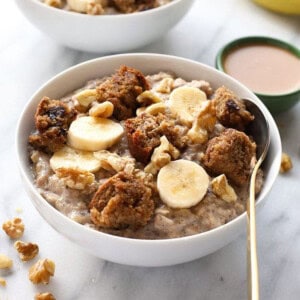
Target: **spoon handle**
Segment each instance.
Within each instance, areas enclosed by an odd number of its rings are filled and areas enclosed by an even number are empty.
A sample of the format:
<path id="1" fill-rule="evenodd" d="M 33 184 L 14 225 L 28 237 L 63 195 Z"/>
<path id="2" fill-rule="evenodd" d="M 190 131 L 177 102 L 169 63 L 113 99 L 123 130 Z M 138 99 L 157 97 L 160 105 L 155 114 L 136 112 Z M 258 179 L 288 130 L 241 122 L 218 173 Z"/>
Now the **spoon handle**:
<path id="1" fill-rule="evenodd" d="M 259 300 L 259 278 L 257 254 L 256 237 L 256 227 L 255 204 L 255 184 L 257 172 L 263 160 L 263 157 L 260 158 L 255 165 L 251 175 L 250 184 L 250 193 L 249 198 L 247 204 L 247 218 L 248 222 L 247 231 L 248 229 L 247 236 L 247 265 L 248 277 L 247 275 L 248 281 L 248 300 Z"/>

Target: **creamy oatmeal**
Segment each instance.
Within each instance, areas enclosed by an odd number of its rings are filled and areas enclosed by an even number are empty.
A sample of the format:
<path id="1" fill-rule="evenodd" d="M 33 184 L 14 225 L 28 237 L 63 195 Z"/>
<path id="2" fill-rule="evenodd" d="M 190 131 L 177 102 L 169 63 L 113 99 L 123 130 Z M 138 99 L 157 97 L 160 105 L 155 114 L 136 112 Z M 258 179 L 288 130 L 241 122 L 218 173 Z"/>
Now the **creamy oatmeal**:
<path id="1" fill-rule="evenodd" d="M 209 230 L 227 223 L 245 211 L 248 194 L 248 178 L 256 159 L 256 145 L 252 138 L 247 135 L 247 126 L 254 118 L 237 95 L 223 86 L 214 91 L 208 82 L 198 79 L 187 81 L 167 71 L 145 76 L 138 70 L 122 65 L 113 75 L 89 81 L 85 86 L 58 100 L 45 97 L 40 101 L 35 114 L 35 129 L 29 137 L 29 152 L 35 184 L 42 196 L 59 211 L 75 221 L 100 231 L 121 236 L 143 239 L 154 239 L 173 238 L 191 235 Z M 263 175 L 261 170 L 256 183 L 256 192 L 260 192 L 263 182 Z"/>
<path id="2" fill-rule="evenodd" d="M 94 15 L 104 15 L 121 14 L 125 14 L 143 11 L 155 8 L 167 4 L 173 0 L 40 0 L 47 5 L 61 9 L 85 14 Z"/>

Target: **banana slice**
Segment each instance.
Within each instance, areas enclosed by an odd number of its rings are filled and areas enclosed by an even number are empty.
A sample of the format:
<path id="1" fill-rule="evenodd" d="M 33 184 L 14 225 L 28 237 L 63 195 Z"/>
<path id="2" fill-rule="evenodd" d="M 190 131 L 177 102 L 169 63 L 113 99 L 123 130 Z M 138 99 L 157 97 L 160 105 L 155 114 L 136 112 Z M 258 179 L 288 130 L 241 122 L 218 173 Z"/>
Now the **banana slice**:
<path id="1" fill-rule="evenodd" d="M 72 147 L 76 149 L 90 151 L 97 151 L 106 149 L 110 147 L 114 144 L 119 140 L 123 133 L 123 128 L 120 124 L 113 121 L 109 119 L 89 116 L 84 116 L 72 122 L 68 132 L 68 144 Z"/>
<path id="2" fill-rule="evenodd" d="M 157 181 L 157 187 L 161 198 L 164 203 L 170 207 L 175 208 L 189 208 L 200 202 L 206 194 L 209 184 L 209 177 L 205 170 L 201 166 L 194 162 L 188 160 L 180 159 L 181 160 L 172 161 L 161 169 L 158 174 Z"/>
<path id="3" fill-rule="evenodd" d="M 50 160 L 50 165 L 53 171 L 64 168 L 65 169 L 71 169 L 80 170 L 93 173 L 99 170 L 101 166 L 101 162 L 96 158 L 94 156 L 92 152 L 77 150 L 71 148 L 66 146 L 60 150 L 54 153 Z"/>
<path id="4" fill-rule="evenodd" d="M 199 110 L 203 101 L 207 100 L 206 94 L 198 88 L 185 86 L 174 89 L 170 95 L 169 101 L 169 105 L 171 113 L 178 117 L 182 123 L 188 126 L 191 125 Z"/>

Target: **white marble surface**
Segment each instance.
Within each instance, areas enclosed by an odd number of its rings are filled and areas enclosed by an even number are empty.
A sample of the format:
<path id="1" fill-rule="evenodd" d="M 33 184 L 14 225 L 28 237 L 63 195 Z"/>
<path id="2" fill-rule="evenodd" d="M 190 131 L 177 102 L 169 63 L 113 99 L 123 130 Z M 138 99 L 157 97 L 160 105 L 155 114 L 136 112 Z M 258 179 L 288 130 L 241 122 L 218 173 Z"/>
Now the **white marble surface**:
<path id="1" fill-rule="evenodd" d="M 213 254 L 193 262 L 171 267 L 157 268 L 141 268 L 118 265 L 95 258 L 84 252 L 53 230 L 37 213 L 23 189 L 16 164 L 14 145 L 14 138 L 16 123 L 22 108 L 33 92 L 43 83 L 57 73 L 75 64 L 99 56 L 65 48 L 44 36 L 24 19 L 12 1 L 1 1 L 0 20 L 0 89 L 1 93 L 0 108 L 0 223 L 17 215 L 24 219 L 26 226 L 24 240 L 33 241 L 40 245 L 40 256 L 54 259 L 57 267 L 55 276 L 48 286 L 34 286 L 27 278 L 28 269 L 31 263 L 20 263 L 12 247 L 12 242 L 0 231 L 0 253 L 6 253 L 14 259 L 14 268 L 8 273 L 4 274 L 7 280 L 7 287 L 0 287 L 0 300 L 32 299 L 37 291 L 50 291 L 59 299 L 67 300 L 104 299 L 114 300 L 123 299 L 187 299 L 210 299 L 237 300 L 246 299 L 247 282 L 246 277 L 246 241 L 244 235 L 226 247 Z M 300 157 L 300 103 L 295 108 L 276 117 L 283 141 L 283 149 L 291 155 L 294 165 L 293 170 L 289 174 L 279 176 L 265 206 L 258 214 L 258 244 L 261 290 L 261 299 L 284 300 L 300 299 L 300 203 L 299 199 Z M 166 53 L 191 58 L 213 66 L 218 49 L 233 38 L 256 34 L 273 36 L 289 41 L 300 47 L 300 19 L 276 14 L 263 10 L 247 0 L 196 0 L 193 10 L 171 31 L 163 39 L 136 51 Z M 22 213 L 17 213 L 16 208 L 22 208 Z"/>

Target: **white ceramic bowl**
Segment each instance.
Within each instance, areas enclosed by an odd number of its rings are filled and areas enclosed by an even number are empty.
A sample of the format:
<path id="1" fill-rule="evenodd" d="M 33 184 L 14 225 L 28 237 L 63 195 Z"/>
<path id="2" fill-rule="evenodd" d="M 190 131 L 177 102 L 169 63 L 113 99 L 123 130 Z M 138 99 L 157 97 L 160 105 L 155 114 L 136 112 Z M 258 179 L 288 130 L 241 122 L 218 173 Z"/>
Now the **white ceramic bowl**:
<path id="1" fill-rule="evenodd" d="M 83 226 L 66 217 L 50 205 L 38 192 L 33 183 L 33 178 L 29 163 L 27 148 L 27 139 L 34 126 L 34 114 L 38 103 L 42 97 L 46 95 L 53 98 L 58 98 L 84 85 L 86 81 L 94 78 L 112 74 L 122 63 L 139 69 L 146 74 L 154 73 L 163 70 L 173 71 L 179 76 L 188 80 L 197 79 L 204 79 L 210 82 L 213 88 L 225 85 L 241 97 L 251 98 L 261 109 L 269 122 L 271 135 L 271 142 L 269 151 L 265 162 L 264 169 L 266 175 L 263 188 L 257 200 L 257 208 L 261 207 L 274 182 L 279 170 L 281 158 L 281 142 L 277 127 L 270 113 L 258 98 L 244 86 L 227 75 L 215 69 L 197 62 L 177 57 L 155 54 L 124 54 L 95 59 L 75 66 L 61 73 L 49 81 L 36 92 L 29 101 L 20 118 L 17 130 L 16 142 L 18 159 L 24 184 L 35 207 L 48 223 L 59 232 L 94 255 L 107 260 L 123 264 L 143 266 L 161 266 L 177 264 L 193 260 L 213 252 L 227 244 L 237 237 L 246 228 L 246 217 L 245 213 L 226 224 L 210 231 L 187 237 L 163 240 L 141 240 L 119 237 L 103 233 Z"/>
<path id="2" fill-rule="evenodd" d="M 43 32 L 58 42 L 69 47 L 84 51 L 103 53 L 109 53 L 122 52 L 137 48 L 148 44 L 162 36 L 176 24 L 189 10 L 194 0 L 175 0 L 163 6 L 145 11 L 129 14 L 105 15 L 94 16 L 67 11 L 51 7 L 44 4 L 39 0 L 14 0 L 26 18 L 35 26 Z"/>

